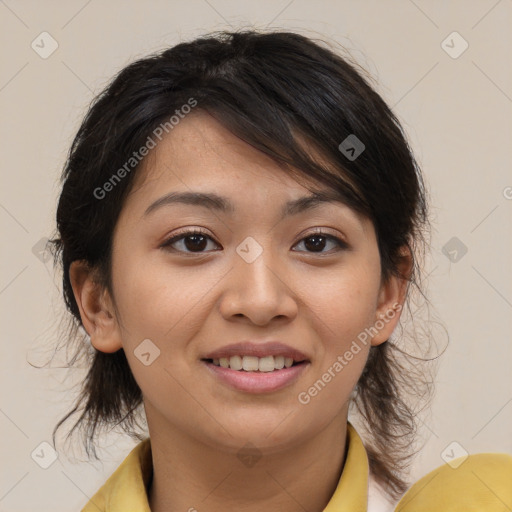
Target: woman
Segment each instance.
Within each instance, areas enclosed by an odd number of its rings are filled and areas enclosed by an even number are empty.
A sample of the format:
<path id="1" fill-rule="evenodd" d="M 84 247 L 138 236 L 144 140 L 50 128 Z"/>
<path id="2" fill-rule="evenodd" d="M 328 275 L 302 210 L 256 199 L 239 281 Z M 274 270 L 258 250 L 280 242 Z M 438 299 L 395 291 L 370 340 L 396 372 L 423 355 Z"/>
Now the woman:
<path id="1" fill-rule="evenodd" d="M 230 510 L 328 511 L 391 510 L 401 496 L 397 510 L 439 510 L 459 503 L 489 501 L 487 510 L 493 510 L 488 489 L 477 489 L 469 479 L 474 471 L 484 473 L 491 488 L 507 500 L 512 457 L 496 454 L 473 455 L 456 469 L 442 466 L 410 488 L 404 476 L 415 431 L 414 403 L 429 396 L 428 378 L 418 378 L 417 360 L 407 365 L 407 346 L 417 341 L 397 338 L 400 316 L 421 273 L 418 262 L 428 221 L 423 180 L 397 119 L 355 66 L 319 43 L 293 33 L 219 33 L 182 44 L 127 66 L 93 103 L 73 143 L 65 169 L 57 216 L 56 256 L 62 261 L 64 297 L 77 325 L 86 329 L 92 348 L 90 367 L 78 404 L 64 420 L 81 409 L 77 425 L 86 431 L 86 449 L 93 452 L 98 429 L 118 424 L 141 441 L 83 510 L 113 511 Z M 365 444 L 348 417 L 351 405 L 367 431 Z M 136 432 L 140 420 L 147 420 L 148 437 Z"/>

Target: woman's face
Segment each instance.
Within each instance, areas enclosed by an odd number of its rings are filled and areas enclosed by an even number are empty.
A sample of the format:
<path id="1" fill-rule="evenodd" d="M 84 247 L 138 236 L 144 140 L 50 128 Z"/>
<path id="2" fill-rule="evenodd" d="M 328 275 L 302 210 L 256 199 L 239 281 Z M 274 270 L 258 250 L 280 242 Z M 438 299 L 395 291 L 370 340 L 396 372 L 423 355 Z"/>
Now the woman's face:
<path id="1" fill-rule="evenodd" d="M 235 450 L 249 442 L 269 450 L 292 446 L 319 433 L 336 418 L 346 420 L 348 399 L 364 367 L 371 343 L 377 344 L 387 339 L 399 316 L 391 309 L 397 298 L 393 284 L 382 286 L 379 254 L 373 224 L 340 202 L 294 202 L 312 193 L 283 172 L 274 161 L 230 133 L 206 113 L 197 112 L 186 117 L 149 153 L 124 206 L 114 233 L 112 263 L 112 287 L 115 306 L 110 334 L 104 336 L 99 328 L 90 337 L 96 348 L 109 352 L 123 348 L 135 378 L 142 391 L 150 429 L 176 429 L 205 443 Z M 218 200 L 180 201 L 178 194 L 211 194 L 222 198 L 224 208 Z M 374 328 L 380 313 L 388 314 L 382 328 Z M 200 230 L 200 236 L 186 233 Z"/>

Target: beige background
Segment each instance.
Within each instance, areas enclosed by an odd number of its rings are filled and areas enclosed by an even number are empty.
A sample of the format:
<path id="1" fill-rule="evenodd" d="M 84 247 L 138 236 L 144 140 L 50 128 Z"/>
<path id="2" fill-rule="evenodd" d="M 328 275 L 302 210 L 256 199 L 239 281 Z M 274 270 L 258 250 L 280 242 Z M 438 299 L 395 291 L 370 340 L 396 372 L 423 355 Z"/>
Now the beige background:
<path id="1" fill-rule="evenodd" d="M 250 2 L 227 0 L 151 1 L 0 1 L 2 65 L 0 87 L 2 159 L 0 213 L 3 246 L 0 282 L 0 304 L 2 331 L 0 425 L 3 440 L 1 458 L 0 511 L 78 511 L 118 465 L 134 443 L 114 435 L 102 454 L 104 464 L 74 463 L 63 454 L 46 470 L 31 459 L 31 452 L 44 453 L 39 443 L 50 440 L 53 426 L 71 404 L 70 385 L 84 377 L 81 370 L 71 375 L 62 369 L 35 369 L 26 362 L 43 363 L 51 354 L 62 304 L 50 261 L 40 261 L 32 251 L 41 239 L 52 235 L 60 171 L 73 136 L 89 102 L 117 70 L 135 58 L 211 30 L 252 25 L 289 28 L 314 36 L 323 35 L 344 44 L 378 81 L 380 93 L 393 105 L 408 133 L 431 190 L 434 219 L 432 255 L 428 265 L 431 300 L 452 337 L 437 374 L 437 392 L 430 415 L 422 430 L 427 443 L 414 463 L 413 476 L 418 477 L 443 463 L 442 453 L 460 452 L 512 451 L 512 340 L 512 275 L 511 268 L 512 150 L 512 83 L 511 48 L 512 4 L 511 0 L 433 1 L 420 0 L 352 1 L 261 0 Z M 58 42 L 58 49 L 44 60 L 30 46 L 44 30 Z M 470 46 L 456 59 L 448 55 L 440 44 L 455 30 Z M 450 262 L 441 249 L 454 236 L 467 247 L 467 253 L 458 262 Z M 451 37 L 452 53 L 462 48 L 463 40 Z"/>

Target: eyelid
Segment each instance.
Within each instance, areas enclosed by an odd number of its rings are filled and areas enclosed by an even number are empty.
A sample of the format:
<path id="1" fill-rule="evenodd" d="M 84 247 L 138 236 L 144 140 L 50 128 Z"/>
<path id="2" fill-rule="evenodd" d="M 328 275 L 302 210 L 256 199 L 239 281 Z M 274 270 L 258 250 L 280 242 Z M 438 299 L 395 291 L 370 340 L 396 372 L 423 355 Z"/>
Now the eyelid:
<path id="1" fill-rule="evenodd" d="M 316 235 L 320 235 L 331 238 L 338 239 L 344 244 L 348 247 L 348 242 L 345 235 L 338 231 L 332 228 L 322 227 L 315 227 L 300 234 L 295 243 L 294 241 L 294 245 L 301 241 L 305 238 Z"/>
<path id="2" fill-rule="evenodd" d="M 295 252 L 303 253 L 311 255 L 323 256 L 333 254 L 331 253 L 351 249 L 345 236 L 337 232 L 333 234 L 326 230 L 330 228 L 320 227 L 316 227 L 311 230 L 301 234 L 293 244 L 291 249 Z M 178 250 L 170 247 L 175 243 L 189 236 L 201 235 L 209 239 L 217 246 L 222 247 L 206 229 L 198 227 L 185 227 L 164 240 L 159 247 L 182 254 L 193 255 L 205 255 L 215 251 L 200 251 L 198 252 Z M 294 251 L 294 247 L 308 238 L 315 236 L 315 235 L 323 237 L 334 242 L 338 247 L 334 250 L 316 253 L 313 251 Z"/>
<path id="3" fill-rule="evenodd" d="M 346 240 L 346 237 L 342 235 L 338 232 L 334 234 L 330 232 L 325 228 L 317 227 L 312 230 L 300 235 L 297 240 L 292 246 L 292 250 L 297 245 L 302 242 L 306 239 L 315 236 L 320 236 L 332 241 L 337 245 L 337 249 L 324 252 L 318 252 L 318 253 L 306 251 L 293 251 L 311 255 L 324 256 L 328 256 L 333 254 L 333 252 L 346 251 L 350 249 L 350 246 Z"/>
<path id="4" fill-rule="evenodd" d="M 220 245 L 209 232 L 203 228 L 195 227 L 187 227 L 183 228 L 169 237 L 166 237 L 160 245 L 160 247 L 165 247 L 187 236 L 200 235 L 207 237 L 213 241 L 216 245 Z"/>

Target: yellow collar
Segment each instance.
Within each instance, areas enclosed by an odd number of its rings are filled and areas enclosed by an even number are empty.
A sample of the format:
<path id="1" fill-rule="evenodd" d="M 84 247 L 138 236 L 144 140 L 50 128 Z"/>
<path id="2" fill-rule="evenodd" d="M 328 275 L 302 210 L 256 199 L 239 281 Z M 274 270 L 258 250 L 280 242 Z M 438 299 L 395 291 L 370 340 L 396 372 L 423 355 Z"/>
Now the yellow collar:
<path id="1" fill-rule="evenodd" d="M 127 457 L 82 510 L 82 512 L 151 512 L 148 500 L 147 489 L 152 478 L 152 463 L 150 439 L 147 438 L 134 447 Z M 323 512 L 367 512 L 367 505 L 369 467 L 365 448 L 360 437 L 353 426 L 348 421 L 347 430 L 348 448 L 343 472 L 333 495 Z"/>

